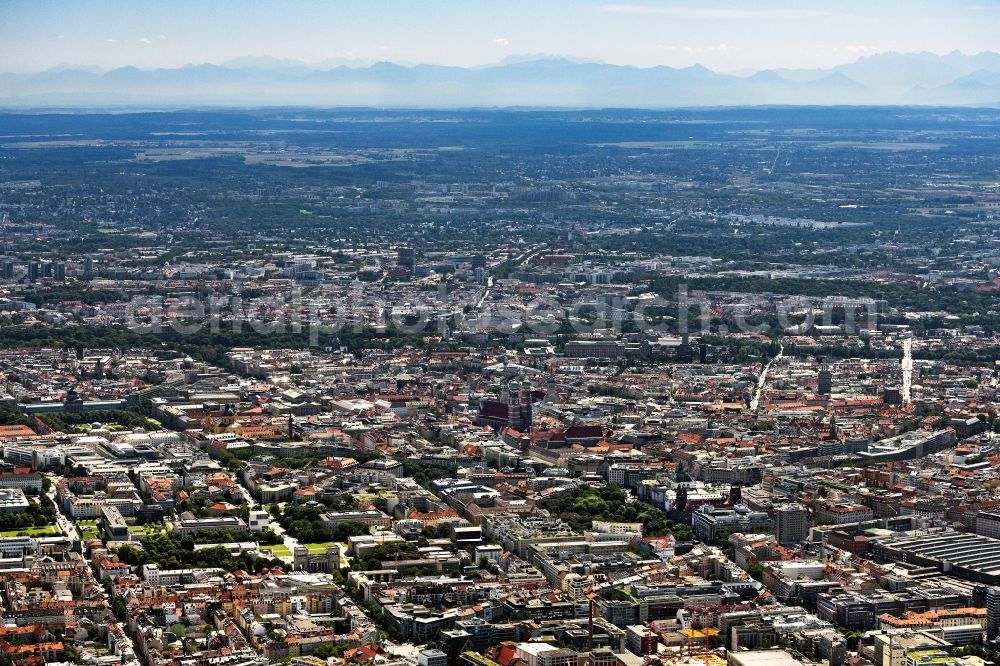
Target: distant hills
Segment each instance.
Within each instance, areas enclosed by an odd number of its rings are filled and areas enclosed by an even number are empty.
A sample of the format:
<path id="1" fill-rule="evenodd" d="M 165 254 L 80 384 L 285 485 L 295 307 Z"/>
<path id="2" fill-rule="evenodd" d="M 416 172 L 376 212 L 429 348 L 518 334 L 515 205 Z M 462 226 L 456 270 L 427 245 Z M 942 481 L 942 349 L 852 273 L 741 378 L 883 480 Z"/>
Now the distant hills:
<path id="1" fill-rule="evenodd" d="M 683 68 L 622 66 L 543 55 L 513 56 L 495 65 L 473 68 L 332 60 L 312 65 L 297 61 L 258 57 L 237 58 L 222 65 L 206 64 L 152 70 L 124 67 L 108 71 L 92 68 L 64 66 L 33 74 L 0 74 L 0 107 L 88 106 L 266 106 L 270 105 L 491 107 L 502 106 L 623 107 L 734 106 L 753 105 L 973 105 L 1000 106 L 1000 53 L 987 52 L 971 55 L 955 52 L 943 55 L 928 53 L 882 53 L 829 69 L 775 69 L 740 75 L 715 72 L 699 65 Z"/>

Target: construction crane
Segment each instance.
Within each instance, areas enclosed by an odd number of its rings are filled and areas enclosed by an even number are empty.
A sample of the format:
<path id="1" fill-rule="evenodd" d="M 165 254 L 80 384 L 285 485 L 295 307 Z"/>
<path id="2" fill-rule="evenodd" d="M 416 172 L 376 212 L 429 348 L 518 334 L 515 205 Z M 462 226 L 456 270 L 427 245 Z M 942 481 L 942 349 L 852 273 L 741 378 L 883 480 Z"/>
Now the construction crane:
<path id="1" fill-rule="evenodd" d="M 709 666 L 711 653 L 710 636 L 709 628 L 712 624 L 711 619 L 711 613 L 720 607 L 716 604 L 703 604 L 685 607 L 691 611 L 691 628 L 688 642 L 689 646 L 688 657 L 695 656 L 691 651 L 691 640 L 696 624 L 700 625 L 700 629 L 704 640 L 704 651 L 703 653 L 705 666 Z M 703 620 L 698 622 L 698 612 L 702 613 Z"/>

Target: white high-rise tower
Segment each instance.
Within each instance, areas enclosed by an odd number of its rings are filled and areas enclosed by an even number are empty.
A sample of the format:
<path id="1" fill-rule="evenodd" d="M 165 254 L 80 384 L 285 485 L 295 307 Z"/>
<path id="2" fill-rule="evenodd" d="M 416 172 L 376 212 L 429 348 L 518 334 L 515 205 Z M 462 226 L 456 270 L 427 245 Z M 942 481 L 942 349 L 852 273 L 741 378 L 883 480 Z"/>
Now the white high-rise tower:
<path id="1" fill-rule="evenodd" d="M 902 340 L 903 356 L 901 365 L 902 375 L 902 401 L 905 406 L 911 404 L 911 386 L 913 365 L 912 356 L 912 337 L 908 336 Z"/>

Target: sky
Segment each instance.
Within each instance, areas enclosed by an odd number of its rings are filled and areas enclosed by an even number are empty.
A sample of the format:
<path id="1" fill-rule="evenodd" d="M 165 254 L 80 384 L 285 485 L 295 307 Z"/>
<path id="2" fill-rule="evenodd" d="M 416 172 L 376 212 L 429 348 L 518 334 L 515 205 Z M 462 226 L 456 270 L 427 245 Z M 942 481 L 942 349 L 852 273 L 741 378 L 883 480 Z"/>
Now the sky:
<path id="1" fill-rule="evenodd" d="M 884 51 L 909 52 L 1000 51 L 1000 0 L 645 0 L 610 2 L 583 0 L 151 0 L 0 0 L 0 72 L 33 72 L 67 65 L 112 68 L 130 65 L 145 69 L 207 63 L 221 64 L 241 56 L 266 56 L 315 63 L 330 59 L 479 66 L 523 54 L 547 54 L 644 67 L 660 65 L 679 67 L 700 64 L 717 71 L 742 72 L 771 68 L 825 68 Z"/>

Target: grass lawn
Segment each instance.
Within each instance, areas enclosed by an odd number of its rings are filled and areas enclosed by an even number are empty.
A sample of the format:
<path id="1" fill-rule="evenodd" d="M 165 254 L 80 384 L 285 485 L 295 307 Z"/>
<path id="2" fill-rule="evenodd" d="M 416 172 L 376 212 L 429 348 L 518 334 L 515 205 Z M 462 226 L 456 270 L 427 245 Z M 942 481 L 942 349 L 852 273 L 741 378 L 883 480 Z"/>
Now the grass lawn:
<path id="1" fill-rule="evenodd" d="M 292 553 L 284 544 L 278 544 L 280 545 L 266 546 L 261 546 L 259 550 L 269 550 L 273 557 L 291 557 Z"/>
<path id="2" fill-rule="evenodd" d="M 78 520 L 74 522 L 80 536 L 83 541 L 88 541 L 99 537 L 100 533 L 100 529 L 96 520 Z"/>
<path id="3" fill-rule="evenodd" d="M 164 530 L 164 526 L 156 524 L 147 524 L 145 525 L 131 526 L 129 529 L 130 533 L 142 534 L 143 535 L 152 536 L 161 534 Z"/>
<path id="4" fill-rule="evenodd" d="M 337 545 L 339 545 L 335 542 L 324 542 L 322 543 L 310 543 L 304 544 L 307 548 L 310 554 L 320 554 L 324 553 L 327 547 Z"/>
<path id="5" fill-rule="evenodd" d="M 61 530 L 55 525 L 50 525 L 41 527 L 30 527 L 0 532 L 0 537 L 9 537 L 21 535 L 25 535 L 34 537 L 39 536 L 52 536 L 61 534 Z"/>
<path id="6" fill-rule="evenodd" d="M 324 554 L 327 547 L 330 546 L 339 546 L 340 550 L 341 568 L 350 566 L 349 560 L 345 555 L 348 546 L 342 542 L 324 542 L 322 543 L 311 543 L 303 544 L 308 550 L 310 554 Z"/>

